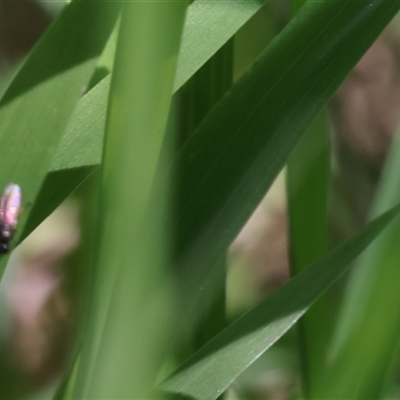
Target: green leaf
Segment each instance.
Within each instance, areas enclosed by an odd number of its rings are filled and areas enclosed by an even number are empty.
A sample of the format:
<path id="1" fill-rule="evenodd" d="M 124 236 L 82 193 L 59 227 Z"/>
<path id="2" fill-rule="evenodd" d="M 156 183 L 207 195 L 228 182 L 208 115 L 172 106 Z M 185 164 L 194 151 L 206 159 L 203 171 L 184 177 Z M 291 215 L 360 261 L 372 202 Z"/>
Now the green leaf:
<path id="1" fill-rule="evenodd" d="M 86 95 L 80 101 L 72 117 L 69 125 L 51 165 L 48 172 L 55 173 L 42 187 L 40 198 L 47 199 L 46 203 L 38 202 L 35 206 L 35 217 L 33 217 L 23 235 L 24 238 L 61 203 L 71 192 L 75 188 L 92 173 L 91 169 L 81 172 L 73 171 L 72 169 L 81 167 L 98 166 L 101 160 L 107 101 L 110 82 L 110 77 L 106 77 Z M 246 21 L 259 10 L 263 3 L 257 0 L 234 0 L 226 2 L 197 1 L 190 5 L 188 9 L 178 63 L 178 68 L 173 90 L 176 91 L 210 58 L 227 42 Z M 71 169 L 71 175 L 57 173 L 62 169 Z M 69 181 L 68 187 L 62 183 L 63 178 Z M 204 40 L 211 37 L 210 32 L 216 35 L 210 40 Z M 64 187 L 65 191 L 57 191 L 60 186 Z"/>
<path id="2" fill-rule="evenodd" d="M 161 158 L 161 165 L 170 164 L 173 150 L 172 146 L 160 156 L 168 118 L 178 55 L 186 9 L 188 0 L 156 2 L 126 2 L 123 7 L 108 108 L 102 167 L 98 229 L 96 233 L 96 262 L 92 273 L 93 285 L 90 311 L 87 315 L 81 348 L 74 399 L 144 399 L 154 383 L 159 367 L 158 362 L 165 351 L 165 345 L 173 302 L 170 297 L 169 288 L 165 283 L 165 272 L 171 269 L 169 222 L 170 218 L 170 198 L 168 168 L 161 168 L 163 177 L 162 183 L 153 189 L 154 178 Z"/>
<path id="3" fill-rule="evenodd" d="M 226 43 L 229 39 L 261 6 L 262 2 L 255 0 L 240 1 L 235 0 L 228 3 L 201 1 L 194 2 L 188 8 L 181 48 L 179 55 L 177 72 L 174 85 L 174 93 L 210 58 Z M 82 98 L 72 117 L 67 131 L 53 160 L 50 171 L 57 171 L 61 169 L 75 168 L 99 164 L 101 159 L 106 110 L 110 81 L 110 77 L 106 77 L 86 95 Z M 205 41 L 204 37 L 210 36 L 210 28 L 215 34 L 212 41 Z"/>
<path id="4" fill-rule="evenodd" d="M 243 316 L 234 322 L 201 349 L 192 357 L 175 373 L 160 386 L 161 390 L 188 400 L 215 399 L 250 365 L 264 352 L 278 340 L 288 329 L 294 325 L 316 299 L 337 279 L 341 276 L 351 263 L 380 233 L 400 211 L 400 204 L 370 223 L 361 232 L 332 251 L 320 260 L 294 277 L 280 289 Z"/>
<path id="5" fill-rule="evenodd" d="M 287 182 L 287 199 L 289 219 L 289 249 L 290 271 L 291 275 L 297 274 L 309 265 L 322 257 L 328 250 L 328 214 L 327 209 L 328 183 L 330 156 L 328 146 L 328 135 L 325 108 L 317 116 L 296 147 L 289 159 L 286 172 Z M 328 307 L 330 303 L 327 298 L 329 291 L 314 304 L 312 308 L 298 324 L 298 336 L 300 349 L 302 381 L 302 390 L 304 397 L 310 398 L 317 384 L 321 380 L 324 371 L 326 355 L 332 327 L 329 323 L 334 318 Z M 291 0 L 292 16 L 297 13 L 306 2 L 303 0 Z"/>
<path id="6" fill-rule="evenodd" d="M 228 246 L 267 190 L 307 127 L 347 74 L 398 10 L 400 2 L 359 1 L 355 2 L 308 2 L 284 31 L 271 43 L 250 72 L 243 77 L 215 108 L 182 150 L 179 160 L 179 224 L 180 241 L 177 255 L 181 266 L 188 266 L 187 275 L 193 275 L 192 284 L 184 285 L 183 296 L 188 299 L 201 288 L 205 279 L 213 281 L 208 272 Z"/>
<path id="7" fill-rule="evenodd" d="M 179 134 L 178 147 L 184 143 L 198 125 L 228 90 L 232 86 L 233 78 L 233 55 L 234 45 L 233 40 L 230 40 L 204 65 L 200 69 L 195 75 L 182 89 L 178 97 L 179 107 Z M 208 313 L 203 314 L 201 321 L 194 319 L 193 334 L 187 334 L 189 343 L 186 347 L 185 344 L 179 346 L 187 351 L 180 351 L 181 357 L 181 361 L 186 358 L 222 329 L 226 324 L 225 320 L 226 300 L 225 284 L 226 280 L 226 258 L 220 260 L 221 264 L 217 268 L 221 273 L 218 278 L 221 283 L 221 289 Z"/>
<path id="8" fill-rule="evenodd" d="M 299 143 L 290 157 L 287 168 L 287 188 L 290 236 L 290 270 L 292 275 L 296 274 L 326 254 L 328 250 L 328 232 L 327 207 L 329 164 L 328 137 L 325 108 L 317 116 Z M 305 317 L 299 324 L 299 338 L 301 347 L 303 383 L 304 392 L 309 398 L 309 394 L 314 392 L 314 387 L 321 378 L 324 371 L 327 349 L 332 329 L 331 318 L 326 317 L 333 314 L 328 306 L 329 302 L 325 295 L 316 303 Z"/>
<path id="9" fill-rule="evenodd" d="M 178 215 L 177 228 L 179 232 L 177 254 L 178 265 L 183 269 L 182 304 L 197 302 L 196 296 L 208 292 L 205 288 L 207 279 L 212 286 L 213 267 L 235 237 L 286 162 L 290 154 L 312 121 L 348 73 L 399 9 L 400 2 L 358 1 L 354 2 L 308 2 L 277 38 L 273 40 L 251 70 L 228 93 L 189 139 L 179 155 L 177 165 L 179 180 L 177 185 L 178 197 Z"/>
<path id="10" fill-rule="evenodd" d="M 22 233 L 20 239 L 22 241 L 39 225 L 40 225 L 44 218 L 57 208 L 57 206 L 77 188 L 77 182 L 82 183 L 92 175 L 96 168 L 87 167 L 68 169 L 48 173 L 46 176 L 41 189 L 30 211 L 29 216 Z"/>
<path id="11" fill-rule="evenodd" d="M 264 2 L 259 0 L 232 0 L 228 2 L 214 1 L 206 1 L 198 0 L 189 6 L 184 30 L 184 34 L 179 55 L 179 62 L 174 87 L 174 91 L 178 90 L 188 79 L 192 77 L 196 71 L 222 47 L 261 7 Z M 213 40 L 204 40 L 208 38 Z"/>
<path id="12" fill-rule="evenodd" d="M 327 397 L 341 399 L 381 398 L 386 382 L 388 372 L 393 365 L 393 358 L 398 356 L 398 340 L 400 333 L 399 291 L 400 271 L 399 267 L 400 251 L 398 243 L 400 232 L 400 219 L 396 218 L 377 240 L 360 259 L 347 288 L 341 318 L 338 322 L 336 340 L 333 347 L 333 361 L 324 385 L 320 389 Z M 400 167 L 400 146 L 399 135 L 393 145 L 386 162 L 372 210 L 372 217 L 381 214 L 399 201 L 400 193 L 399 171 Z"/>
<path id="13" fill-rule="evenodd" d="M 0 188 L 9 182 L 16 182 L 22 187 L 24 204 L 33 203 L 43 182 L 56 149 L 74 108 L 84 89 L 94 69 L 96 60 L 105 44 L 118 16 L 119 6 L 109 2 L 104 3 L 76 1 L 67 6 L 37 44 L 11 83 L 0 103 L 0 155 L 2 166 L 0 173 Z M 27 213 L 21 217 L 22 229 L 26 219 Z"/>

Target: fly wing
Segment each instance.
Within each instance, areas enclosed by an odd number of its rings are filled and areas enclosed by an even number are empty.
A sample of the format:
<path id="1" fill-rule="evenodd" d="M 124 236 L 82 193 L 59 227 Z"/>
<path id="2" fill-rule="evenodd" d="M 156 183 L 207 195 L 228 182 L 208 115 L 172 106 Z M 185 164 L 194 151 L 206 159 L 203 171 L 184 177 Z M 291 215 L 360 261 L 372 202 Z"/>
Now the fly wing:
<path id="1" fill-rule="evenodd" d="M 6 223 L 5 218 L 5 213 L 7 200 L 6 197 L 6 193 L 4 192 L 2 196 L 0 198 L 0 224 L 4 224 Z"/>
<path id="2" fill-rule="evenodd" d="M 11 228 L 15 228 L 18 222 L 18 218 L 20 210 L 21 204 L 21 190 L 19 186 L 15 184 L 8 184 L 5 189 L 3 194 L 0 199 L 0 222 L 11 227 Z"/>

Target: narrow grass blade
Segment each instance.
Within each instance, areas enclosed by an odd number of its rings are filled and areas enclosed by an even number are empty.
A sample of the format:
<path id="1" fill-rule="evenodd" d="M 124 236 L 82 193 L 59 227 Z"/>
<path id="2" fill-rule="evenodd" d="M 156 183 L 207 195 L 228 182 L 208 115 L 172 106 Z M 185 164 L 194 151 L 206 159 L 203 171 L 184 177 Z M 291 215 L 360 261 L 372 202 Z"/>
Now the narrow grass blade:
<path id="1" fill-rule="evenodd" d="M 316 299 L 337 279 L 341 276 L 351 263 L 381 232 L 393 219 L 400 210 L 400 204 L 373 221 L 357 235 L 333 250 L 320 260 L 294 277 L 280 289 L 236 321 L 208 343 L 192 357 L 175 373 L 160 386 L 162 390 L 179 398 L 195 400 L 205 399 L 210 400 L 218 398 L 235 379 L 264 352 L 278 340 L 288 329 L 294 325 Z"/>
<path id="2" fill-rule="evenodd" d="M 400 313 L 398 307 L 400 299 L 399 292 L 400 272 L 399 268 L 400 250 L 398 243 L 400 232 L 400 221 L 397 217 L 390 226 L 367 251 L 360 259 L 346 291 L 347 295 L 344 300 L 342 317 L 338 322 L 337 334 L 333 350 L 333 363 L 329 370 L 326 385 L 321 386 L 319 394 L 323 393 L 330 398 L 349 399 L 382 398 L 388 372 L 392 366 L 394 357 L 398 357 L 398 340 L 400 333 Z M 400 200 L 400 182 L 399 178 L 400 158 L 400 142 L 397 134 L 397 139 L 392 147 L 382 175 L 381 182 L 372 210 L 372 216 L 378 215 L 385 211 Z"/>
<path id="3" fill-rule="evenodd" d="M 328 136 L 325 109 L 316 118 L 303 137 L 289 159 L 287 171 L 287 183 L 290 236 L 290 264 L 291 274 L 295 275 L 312 263 L 321 258 L 328 250 L 328 239 L 327 202 L 329 163 Z M 328 344 L 332 327 L 328 322 L 327 315 L 330 315 L 326 296 L 320 298 L 299 324 L 299 342 L 302 361 L 303 389 L 307 397 L 314 392 L 314 387 L 321 378 L 324 371 Z"/>
<path id="4" fill-rule="evenodd" d="M 290 157 L 287 166 L 287 199 L 289 219 L 289 247 L 290 271 L 291 275 L 297 274 L 309 265 L 322 257 L 328 250 L 328 238 L 327 201 L 329 168 L 330 156 L 328 148 L 328 137 L 326 115 L 325 108 L 317 116 L 304 135 Z M 298 323 L 298 333 L 301 362 L 302 389 L 303 395 L 308 399 L 315 390 L 316 383 L 321 380 L 325 367 L 326 354 L 330 336 L 331 326 L 327 323 L 328 305 L 326 295 L 321 297 L 303 319 Z M 292 17 L 305 5 L 305 0 L 291 0 Z"/>

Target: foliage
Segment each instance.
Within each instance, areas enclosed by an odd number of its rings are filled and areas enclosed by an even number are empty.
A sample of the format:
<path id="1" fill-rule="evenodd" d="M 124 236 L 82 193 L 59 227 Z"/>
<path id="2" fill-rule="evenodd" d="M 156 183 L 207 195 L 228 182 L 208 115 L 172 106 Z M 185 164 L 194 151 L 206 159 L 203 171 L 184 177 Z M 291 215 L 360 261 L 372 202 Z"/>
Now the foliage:
<path id="1" fill-rule="evenodd" d="M 246 369 L 298 322 L 310 307 L 342 274 L 378 235 L 376 240 L 354 274 L 344 302 L 343 315 L 336 323 L 333 360 L 319 369 L 330 344 L 325 332 L 314 329 L 329 317 L 327 308 L 310 314 L 301 352 L 315 366 L 304 372 L 307 398 L 380 398 L 384 394 L 399 331 L 396 290 L 391 281 L 396 274 L 398 209 L 396 147 L 389 161 L 371 220 L 359 234 L 327 252 L 326 173 L 308 180 L 299 173 L 290 175 L 289 191 L 300 190 L 301 195 L 292 197 L 290 213 L 292 235 L 306 244 L 292 246 L 292 260 L 299 260 L 301 271 L 275 293 L 226 327 L 224 311 L 225 260 L 227 249 L 296 149 L 290 164 L 310 168 L 322 145 L 322 165 L 328 165 L 325 138 L 310 149 L 310 126 L 324 136 L 322 109 L 330 97 L 400 8 L 400 1 L 308 2 L 271 42 L 244 75 L 234 82 L 234 47 L 231 39 L 263 5 L 255 0 L 222 2 L 194 1 L 124 2 L 120 19 L 120 2 L 74 1 L 67 4 L 20 68 L 0 102 L 1 182 L 17 182 L 22 188 L 25 201 L 34 205 L 22 215 L 16 240 L 24 239 L 72 192 L 96 172 L 100 174 L 94 253 L 90 268 L 91 284 L 86 286 L 87 310 L 71 364 L 55 397 L 60 398 L 139 398 L 168 395 L 191 399 L 217 399 Z M 110 36 L 118 34 L 114 60 L 114 46 Z M 381 318 L 381 309 L 393 311 Z"/>

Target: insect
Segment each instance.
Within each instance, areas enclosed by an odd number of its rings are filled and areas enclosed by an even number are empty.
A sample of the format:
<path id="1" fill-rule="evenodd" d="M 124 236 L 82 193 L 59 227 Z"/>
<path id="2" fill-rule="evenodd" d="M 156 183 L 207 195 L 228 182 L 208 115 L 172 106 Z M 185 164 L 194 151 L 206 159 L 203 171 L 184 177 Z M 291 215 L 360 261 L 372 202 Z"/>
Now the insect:
<path id="1" fill-rule="evenodd" d="M 15 232 L 21 207 L 21 189 L 19 185 L 11 183 L 7 184 L 1 197 L 0 198 L 0 254 L 8 253 L 10 249 L 10 242 Z"/>

